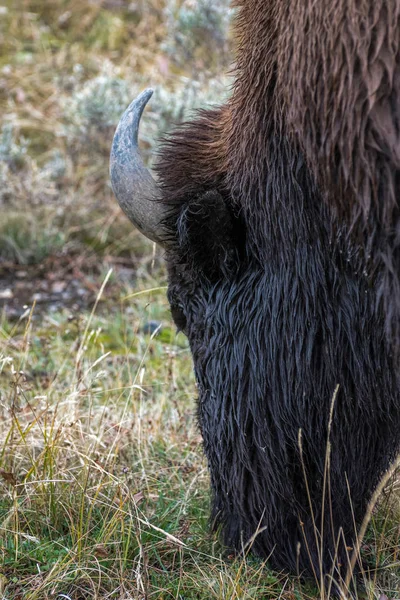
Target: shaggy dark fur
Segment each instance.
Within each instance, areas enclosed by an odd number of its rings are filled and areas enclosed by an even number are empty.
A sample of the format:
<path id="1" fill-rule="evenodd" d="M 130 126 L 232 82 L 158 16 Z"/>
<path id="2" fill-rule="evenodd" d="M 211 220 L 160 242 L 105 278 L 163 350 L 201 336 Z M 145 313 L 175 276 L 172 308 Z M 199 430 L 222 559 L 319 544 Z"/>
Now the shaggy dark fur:
<path id="1" fill-rule="evenodd" d="M 214 523 L 221 526 L 224 542 L 239 551 L 250 542 L 254 551 L 279 568 L 317 573 L 330 571 L 334 562 L 346 566 L 346 544 L 351 546 L 373 490 L 400 447 L 400 389 L 398 361 L 394 351 L 399 342 L 400 288 L 400 229 L 399 180 L 400 153 L 399 0 L 241 0 L 237 22 L 238 48 L 237 75 L 232 98 L 219 109 L 202 112 L 196 120 L 178 129 L 164 145 L 158 167 L 165 202 L 171 214 L 168 224 L 173 242 L 167 253 L 170 304 L 177 325 L 186 332 L 191 345 L 199 390 L 198 415 L 211 475 Z M 332 405 L 329 464 L 326 470 L 329 422 Z"/>

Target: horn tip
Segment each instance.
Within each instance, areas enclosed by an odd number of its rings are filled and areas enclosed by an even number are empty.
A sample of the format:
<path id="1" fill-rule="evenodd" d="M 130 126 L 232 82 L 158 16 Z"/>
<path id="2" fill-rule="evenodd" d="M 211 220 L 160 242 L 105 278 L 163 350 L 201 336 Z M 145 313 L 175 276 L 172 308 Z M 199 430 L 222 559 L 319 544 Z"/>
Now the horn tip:
<path id="1" fill-rule="evenodd" d="M 154 92 L 154 89 L 149 87 L 150 88 L 146 88 L 143 92 L 141 92 L 134 101 L 134 103 L 146 105 L 152 96 Z"/>

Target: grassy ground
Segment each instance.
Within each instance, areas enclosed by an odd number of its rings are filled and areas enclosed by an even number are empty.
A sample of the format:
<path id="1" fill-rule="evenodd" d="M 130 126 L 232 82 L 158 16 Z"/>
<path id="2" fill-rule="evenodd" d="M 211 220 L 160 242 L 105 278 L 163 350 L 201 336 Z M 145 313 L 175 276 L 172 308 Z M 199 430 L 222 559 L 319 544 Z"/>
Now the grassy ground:
<path id="1" fill-rule="evenodd" d="M 221 0 L 211 12 L 206 2 L 180 4 L 155 0 L 133 2 L 74 0 L 0 0 L 0 341 L 0 598 L 6 600 L 89 599 L 300 599 L 324 597 L 317 585 L 269 571 L 265 564 L 250 558 L 242 560 L 226 554 L 208 528 L 209 482 L 194 414 L 195 386 L 186 338 L 174 332 L 165 295 L 166 278 L 161 252 L 134 231 L 120 211 L 109 187 L 107 158 L 115 122 L 126 103 L 147 85 L 160 85 L 144 120 L 141 138 L 148 158 L 158 135 L 194 106 L 221 98 L 227 83 L 217 75 L 228 65 L 230 43 L 227 31 L 226 2 Z M 379 508 L 375 509 L 361 550 L 372 568 L 358 597 L 400 597 L 400 561 L 399 494 L 396 484 L 386 486 Z"/>

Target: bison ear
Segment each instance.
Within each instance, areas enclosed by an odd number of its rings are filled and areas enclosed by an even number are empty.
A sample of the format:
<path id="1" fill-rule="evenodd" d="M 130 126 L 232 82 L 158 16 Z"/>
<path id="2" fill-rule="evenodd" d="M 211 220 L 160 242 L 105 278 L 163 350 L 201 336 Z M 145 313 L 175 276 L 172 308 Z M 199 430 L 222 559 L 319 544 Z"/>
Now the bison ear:
<path id="1" fill-rule="evenodd" d="M 181 210 L 177 223 L 177 230 L 180 252 L 184 252 L 184 261 L 190 263 L 195 270 L 200 270 L 208 279 L 212 280 L 232 272 L 239 263 L 239 242 L 243 236 L 238 219 L 232 213 L 222 195 L 217 190 L 211 190 L 203 193 L 185 203 Z"/>

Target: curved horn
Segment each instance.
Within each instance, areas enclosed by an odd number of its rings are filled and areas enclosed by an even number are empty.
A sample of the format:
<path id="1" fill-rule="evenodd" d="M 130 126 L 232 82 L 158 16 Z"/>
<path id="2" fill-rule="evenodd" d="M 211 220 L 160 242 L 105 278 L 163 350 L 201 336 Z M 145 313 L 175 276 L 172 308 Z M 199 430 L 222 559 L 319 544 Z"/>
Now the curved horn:
<path id="1" fill-rule="evenodd" d="M 113 140 L 110 157 L 110 176 L 113 191 L 122 209 L 137 228 L 147 237 L 156 242 L 162 243 L 162 229 L 161 224 L 164 214 L 161 204 L 157 202 L 159 195 L 156 183 L 149 171 L 144 165 L 138 146 L 138 134 L 140 119 L 146 105 L 153 93 L 153 89 L 146 89 L 131 103 L 122 116 L 117 127 Z"/>

